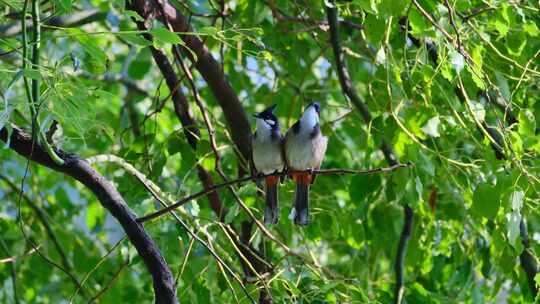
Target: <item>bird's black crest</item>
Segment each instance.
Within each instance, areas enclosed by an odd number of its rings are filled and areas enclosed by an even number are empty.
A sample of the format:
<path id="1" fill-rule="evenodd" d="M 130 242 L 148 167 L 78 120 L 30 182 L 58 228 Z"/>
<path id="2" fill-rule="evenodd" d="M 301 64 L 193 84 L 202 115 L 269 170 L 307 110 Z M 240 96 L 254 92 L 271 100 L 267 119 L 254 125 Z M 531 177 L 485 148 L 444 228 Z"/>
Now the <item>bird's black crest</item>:
<path id="1" fill-rule="evenodd" d="M 306 108 L 306 109 L 310 107 L 314 107 L 317 113 L 320 113 L 320 103 L 318 102 L 311 102 Z"/>
<path id="2" fill-rule="evenodd" d="M 271 106 L 270 106 L 263 111 L 259 113 L 254 115 L 257 118 L 262 119 L 266 121 L 271 121 L 273 122 L 272 127 L 275 128 L 279 128 L 279 123 L 277 118 L 273 113 L 277 105 L 275 104 Z"/>

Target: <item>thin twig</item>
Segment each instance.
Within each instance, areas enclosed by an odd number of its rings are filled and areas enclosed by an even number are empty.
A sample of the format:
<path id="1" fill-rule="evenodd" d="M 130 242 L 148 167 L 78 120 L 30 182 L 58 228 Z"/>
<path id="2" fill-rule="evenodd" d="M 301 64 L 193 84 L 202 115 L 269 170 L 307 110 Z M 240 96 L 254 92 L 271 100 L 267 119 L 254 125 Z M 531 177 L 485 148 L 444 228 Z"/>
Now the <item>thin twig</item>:
<path id="1" fill-rule="evenodd" d="M 190 201 L 218 190 L 224 187 L 241 183 L 252 180 L 258 180 L 270 176 L 285 176 L 291 173 L 289 172 L 283 172 L 276 174 L 271 174 L 256 176 L 248 176 L 214 185 L 214 186 L 191 195 L 179 200 L 166 208 L 161 209 L 155 212 L 138 218 L 137 222 L 145 222 L 152 220 L 180 207 Z M 397 164 L 389 167 L 364 170 L 340 169 L 324 169 L 311 171 L 312 173 L 316 173 L 317 175 L 338 174 L 368 174 L 383 173 L 393 171 L 397 169 L 411 167 L 412 163 L 406 163 L 404 164 Z"/>
<path id="2" fill-rule="evenodd" d="M 81 282 L 80 286 L 76 289 L 69 299 L 69 303 L 72 303 L 74 298 L 82 287 L 90 277 L 106 260 L 109 255 L 117 249 L 126 238 L 126 236 L 124 236 L 119 240 L 105 253 L 91 270 L 86 274 Z"/>
<path id="3" fill-rule="evenodd" d="M 72 272 L 72 267 L 63 248 L 62 247 L 47 218 L 46 212 L 40 207 L 23 191 L 13 182 L 7 177 L 1 174 L 0 175 L 0 180 L 3 180 L 13 191 L 21 196 L 27 202 L 30 207 L 36 214 L 38 219 L 41 223 L 45 229 L 46 233 L 52 242 L 57 252 L 60 257 L 62 265 L 65 269 L 65 272 Z M 78 289 L 82 288 L 82 287 L 75 275 L 70 275 L 70 277 Z M 83 294 L 87 294 L 85 290 L 83 290 Z"/>
<path id="4" fill-rule="evenodd" d="M 37 245 L 36 247 L 29 250 L 29 251 L 24 254 L 20 256 L 14 256 L 6 258 L 0 259 L 0 264 L 9 263 L 14 263 L 14 262 L 23 258 L 31 255 L 37 251 L 41 246 L 42 245 Z"/>
<path id="5" fill-rule="evenodd" d="M 465 59 L 471 66 L 475 66 L 474 62 L 472 58 L 468 52 L 461 46 L 457 39 L 455 39 L 440 25 L 438 23 L 431 14 L 430 14 L 419 4 L 417 0 L 412 0 L 412 2 L 421 14 L 443 34 L 443 35 Z"/>
<path id="6" fill-rule="evenodd" d="M 92 303 L 96 301 L 111 288 L 119 277 L 122 271 L 128 266 L 130 262 L 128 258 L 114 274 L 108 284 L 93 297 L 88 301 L 88 303 Z"/>
<path id="7" fill-rule="evenodd" d="M 527 276 L 530 290 L 535 298 L 538 290 L 534 279 L 539 270 L 537 259 L 529 248 L 529 242 L 526 223 L 522 216 L 520 223 L 520 235 L 522 243 L 525 248 L 520 255 L 520 264 Z M 506 102 L 501 95 L 500 91 L 495 87 L 495 92 L 496 96 L 490 96 L 490 92 L 483 92 L 486 98 L 504 112 L 504 119 L 509 126 L 519 122 L 510 109 L 511 104 Z M 494 151 L 497 158 L 502 159 L 506 158 L 503 147 L 496 141 L 492 133 L 490 133 L 491 129 L 486 126 L 485 123 L 480 123 L 475 120 L 481 133 L 491 141 L 491 146 Z M 494 9 L 494 7 L 484 7 L 479 9 L 473 9 L 470 15 L 466 16 L 459 14 L 463 21 L 476 31 L 476 28 L 471 23 L 470 18 L 478 14 Z M 466 93 L 461 83 L 455 89 L 458 97 L 463 103 L 468 104 Z M 527 63 L 525 67 L 520 66 L 517 62 L 512 62 L 517 66 L 524 70 L 520 78 L 517 87 L 520 84 L 523 77 L 528 70 L 529 64 L 533 59 L 537 57 L 540 52 L 539 50 Z M 433 47 L 434 56 L 431 56 L 434 64 L 437 64 L 436 59 L 438 57 L 437 50 Z M 409 34 L 412 41 L 417 41 L 417 46 L 420 46 L 419 40 Z M 499 51 L 487 40 L 483 42 L 487 42 L 497 53 Z M 408 21 L 403 28 L 408 29 Z M 504 57 L 499 53 L 500 56 L 510 61 L 512 60 Z M 482 35 L 479 35 L 480 39 L 484 39 Z M 503 102 L 498 100 L 503 98 Z"/>

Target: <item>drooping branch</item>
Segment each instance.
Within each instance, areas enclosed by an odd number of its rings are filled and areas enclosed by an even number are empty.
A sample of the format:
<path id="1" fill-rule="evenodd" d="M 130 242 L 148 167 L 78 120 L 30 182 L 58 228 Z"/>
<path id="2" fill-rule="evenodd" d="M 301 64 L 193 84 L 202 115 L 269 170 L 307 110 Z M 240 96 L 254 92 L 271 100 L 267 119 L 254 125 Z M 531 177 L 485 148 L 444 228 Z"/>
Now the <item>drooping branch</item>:
<path id="1" fill-rule="evenodd" d="M 195 121 L 192 116 L 187 98 L 182 92 L 180 88 L 180 81 L 176 75 L 172 65 L 164 52 L 150 45 L 151 53 L 167 84 L 171 93 L 171 97 L 175 112 L 183 127 L 184 133 L 189 144 L 193 150 L 196 150 L 200 135 L 200 131 L 197 126 Z M 219 217 L 223 219 L 227 212 L 226 208 L 222 203 L 218 196 L 214 193 L 210 193 L 207 197 L 212 208 Z M 197 171 L 199 178 L 205 188 L 211 187 L 213 184 L 212 176 L 201 165 L 197 165 Z M 136 22 L 139 29 L 144 31 L 148 30 L 143 22 Z M 142 34 L 148 41 L 154 40 L 150 34 Z"/>
<path id="2" fill-rule="evenodd" d="M 145 222 L 161 216 L 193 200 L 206 195 L 211 192 L 214 192 L 222 188 L 242 183 L 247 181 L 263 179 L 268 176 L 286 176 L 292 172 L 282 172 L 277 174 L 260 175 L 256 176 L 247 176 L 215 185 L 209 188 L 193 194 L 179 200 L 175 203 L 166 208 L 161 209 L 155 212 L 142 217 L 138 218 L 138 222 Z M 390 172 L 402 168 L 406 168 L 413 165 L 409 163 L 404 164 L 397 164 L 389 167 L 364 170 L 340 169 L 329 169 L 313 170 L 312 172 L 318 175 L 353 174 L 370 174 Z"/>
<path id="3" fill-rule="evenodd" d="M 370 125 L 372 118 L 367 105 L 360 98 L 355 89 L 349 76 L 344 57 L 340 43 L 339 34 L 338 11 L 335 5 L 330 6 L 326 5 L 326 10 L 330 31 L 330 41 L 334 54 L 336 65 L 336 69 L 342 90 L 347 97 L 359 111 L 363 118 L 366 125 Z M 403 269 L 404 265 L 404 259 L 408 241 L 412 230 L 414 214 L 412 209 L 406 202 L 404 205 L 404 223 L 399 242 L 395 259 L 394 267 L 396 278 L 394 297 L 394 301 L 399 304 L 404 291 L 403 279 L 404 273 Z M 380 149 L 384 155 L 389 165 L 394 166 L 399 164 L 398 159 L 391 146 L 387 141 L 383 139 Z"/>
<path id="4" fill-rule="evenodd" d="M 141 224 L 136 221 L 136 216 L 129 208 L 123 198 L 114 186 L 94 169 L 85 161 L 74 155 L 56 149 L 56 153 L 64 160 L 64 165 L 58 165 L 40 145 L 33 144 L 30 136 L 17 126 L 12 125 L 10 132 L 5 128 L 0 129 L 0 140 L 8 143 L 10 148 L 22 156 L 58 172 L 71 176 L 91 190 L 101 203 L 116 219 L 122 226 L 129 239 L 134 246 L 152 276 L 156 303 L 177 303 L 173 276 L 165 260 L 152 239 Z"/>

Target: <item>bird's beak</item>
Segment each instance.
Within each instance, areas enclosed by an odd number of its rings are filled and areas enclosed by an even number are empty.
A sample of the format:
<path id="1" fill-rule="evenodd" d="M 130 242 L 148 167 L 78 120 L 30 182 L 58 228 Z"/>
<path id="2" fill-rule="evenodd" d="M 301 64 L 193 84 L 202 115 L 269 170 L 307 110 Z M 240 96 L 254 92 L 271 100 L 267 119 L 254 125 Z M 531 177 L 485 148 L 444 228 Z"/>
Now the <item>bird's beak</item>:
<path id="1" fill-rule="evenodd" d="M 259 115 L 260 114 L 253 114 L 252 113 L 253 117 L 258 118 L 260 118 Z"/>

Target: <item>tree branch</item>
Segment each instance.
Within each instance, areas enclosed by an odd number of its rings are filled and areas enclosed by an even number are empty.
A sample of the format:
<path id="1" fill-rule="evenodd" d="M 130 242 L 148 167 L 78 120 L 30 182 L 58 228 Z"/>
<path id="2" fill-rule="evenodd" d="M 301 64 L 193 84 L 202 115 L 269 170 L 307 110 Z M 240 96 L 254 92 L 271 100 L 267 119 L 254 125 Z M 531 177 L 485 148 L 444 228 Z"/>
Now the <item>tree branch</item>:
<path id="1" fill-rule="evenodd" d="M 527 226 L 525 221 L 522 215 L 520 223 L 520 235 L 522 243 L 524 247 L 523 251 L 520 255 L 520 262 L 521 266 L 525 273 L 527 277 L 529 287 L 534 299 L 539 291 L 536 285 L 535 277 L 539 270 L 538 267 L 538 262 L 536 258 L 533 254 L 530 248 Z"/>
<path id="2" fill-rule="evenodd" d="M 64 165 L 57 165 L 40 145 L 33 145 L 30 136 L 18 127 L 13 125 L 9 133 L 5 127 L 0 130 L 0 139 L 8 144 L 10 148 L 22 156 L 54 170 L 70 176 L 80 182 L 93 192 L 100 202 L 117 220 L 121 224 L 129 239 L 134 246 L 144 262 L 153 279 L 155 299 L 156 303 L 177 303 L 173 276 L 166 262 L 154 242 L 141 224 L 137 222 L 135 214 L 131 211 L 122 197 L 115 187 L 95 170 L 84 160 L 60 150 L 55 150 L 64 161 Z"/>
<path id="3" fill-rule="evenodd" d="M 169 61 L 163 52 L 157 50 L 152 47 L 152 52 L 155 60 L 164 76 L 169 87 L 173 94 L 173 100 L 175 107 L 175 112 L 184 126 L 185 130 L 190 129 L 194 134 L 186 134 L 186 135 L 194 151 L 200 135 L 200 132 L 196 126 L 192 127 L 193 121 L 189 109 L 189 105 L 185 96 L 179 89 L 180 85 L 179 81 Z M 241 262 L 245 270 L 254 264 L 254 272 L 260 272 L 267 270 L 258 266 L 267 264 L 250 244 L 240 241 L 236 238 L 232 238 L 233 245 L 240 250 L 238 253 Z M 211 126 L 208 115 L 205 111 L 199 96 L 189 69 L 184 63 L 180 55 L 180 49 L 173 45 L 173 51 L 178 60 L 194 94 L 195 101 L 200 108 L 204 118 L 206 126 Z M 222 223 L 228 211 L 219 198 L 216 192 L 207 192 L 211 207 Z M 213 186 L 212 176 L 199 165 L 197 168 L 199 177 L 206 189 Z M 208 130 L 214 152 L 216 153 L 216 169 L 225 180 L 225 176 L 219 166 L 219 155 L 217 151 L 213 128 L 209 127 Z M 175 30 L 165 16 L 163 22 L 171 31 Z M 145 23 L 137 22 L 138 29 L 146 30 Z M 151 35 L 145 34 L 145 39 L 152 40 Z M 233 189 L 231 189 L 235 198 L 239 199 Z M 232 233 L 237 234 L 236 229 L 230 228 Z M 164 11 L 161 7 L 161 15 L 166 16 Z M 250 276 L 251 272 L 246 272 L 246 276 Z M 246 130 L 249 134 L 249 124 Z M 261 265 L 260 260 L 264 261 Z M 251 137 L 251 133 L 247 136 Z"/>
<path id="4" fill-rule="evenodd" d="M 47 26 L 60 27 L 75 27 L 83 25 L 89 23 L 97 21 L 104 20 L 107 14 L 106 12 L 103 12 L 99 9 L 90 9 L 78 12 L 77 12 L 70 15 L 58 17 L 53 17 L 49 19 L 43 24 Z M 18 35 L 22 32 L 22 24 L 19 20 L 13 24 L 0 27 L 0 37 L 10 37 Z M 30 28 L 34 25 L 27 27 Z"/>
<path id="5" fill-rule="evenodd" d="M 411 235 L 413 224 L 414 219 L 413 218 L 414 215 L 412 210 L 407 204 L 404 210 L 404 224 L 402 232 L 399 240 L 395 262 L 394 268 L 396 273 L 396 280 L 394 294 L 394 303 L 401 303 L 404 292 L 404 260 L 407 247 L 408 241 Z"/>
<path id="6" fill-rule="evenodd" d="M 253 176 L 247 176 L 233 180 L 214 185 L 209 188 L 193 194 L 179 200 L 175 203 L 166 208 L 161 209 L 153 213 L 144 216 L 137 219 L 140 222 L 145 222 L 161 216 L 175 209 L 176 209 L 192 200 L 196 199 L 209 193 L 214 192 L 222 188 L 237 184 L 239 184 L 247 181 L 263 179 L 268 176 L 286 176 L 292 172 L 280 172 L 282 173 Z M 309 171 L 318 175 L 341 174 L 370 174 L 390 172 L 402 168 L 406 168 L 413 165 L 409 163 L 404 164 L 397 164 L 389 167 L 364 170 L 340 169 L 327 169 L 315 170 Z"/>
<path id="7" fill-rule="evenodd" d="M 475 64 L 470 55 L 460 43 L 458 38 L 454 39 L 442 26 L 438 24 L 434 17 L 429 14 L 416 0 L 412 0 L 412 2 L 419 12 L 442 34 L 449 43 L 453 45 L 456 50 L 460 53 L 471 66 L 474 66 Z"/>
<path id="8" fill-rule="evenodd" d="M 338 15 L 337 7 L 333 6 L 326 6 L 326 10 L 328 21 L 330 28 L 330 41 L 334 53 L 336 64 L 336 69 L 342 90 L 348 98 L 359 111 L 363 118 L 366 125 L 370 125 L 372 118 L 367 106 L 358 95 L 349 76 L 341 47 L 339 38 Z M 404 291 L 403 281 L 403 273 L 404 261 L 407 245 L 412 229 L 414 215 L 411 207 L 406 203 L 404 203 L 404 224 L 396 254 L 394 267 L 396 278 L 395 292 L 394 297 L 395 303 L 401 303 L 401 297 Z M 399 161 L 390 144 L 383 140 L 380 148 L 384 155 L 389 165 L 394 166 L 398 165 Z"/>

